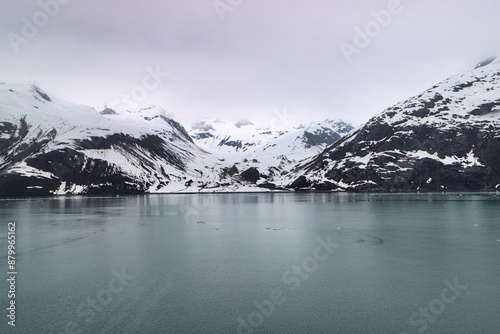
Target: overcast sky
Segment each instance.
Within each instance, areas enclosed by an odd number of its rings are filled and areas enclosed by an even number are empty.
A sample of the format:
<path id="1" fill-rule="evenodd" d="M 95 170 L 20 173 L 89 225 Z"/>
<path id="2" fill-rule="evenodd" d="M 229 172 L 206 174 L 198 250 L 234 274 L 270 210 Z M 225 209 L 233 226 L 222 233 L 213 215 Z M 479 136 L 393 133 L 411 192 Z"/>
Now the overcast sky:
<path id="1" fill-rule="evenodd" d="M 1 81 L 34 81 L 49 93 L 72 101 L 97 107 L 120 100 L 122 95 L 136 94 L 127 104 L 160 105 L 181 120 L 192 120 L 208 116 L 234 119 L 267 120 L 285 114 L 300 120 L 331 118 L 340 118 L 357 123 L 362 123 L 396 102 L 417 94 L 449 76 L 473 68 L 478 61 L 493 55 L 500 55 L 498 41 L 500 0 L 401 0 L 399 6 L 388 0 L 299 0 L 59 0 L 59 8 L 49 7 L 51 16 L 43 14 L 40 3 L 50 3 L 57 0 L 1 0 L 0 5 L 0 63 Z M 382 14 L 379 19 L 384 24 L 376 23 L 373 12 L 392 11 L 391 17 Z M 369 31 L 370 38 L 359 37 L 354 43 L 359 30 Z M 154 69 L 161 71 L 156 80 L 148 75 Z M 38 31 L 28 28 L 33 23 Z"/>

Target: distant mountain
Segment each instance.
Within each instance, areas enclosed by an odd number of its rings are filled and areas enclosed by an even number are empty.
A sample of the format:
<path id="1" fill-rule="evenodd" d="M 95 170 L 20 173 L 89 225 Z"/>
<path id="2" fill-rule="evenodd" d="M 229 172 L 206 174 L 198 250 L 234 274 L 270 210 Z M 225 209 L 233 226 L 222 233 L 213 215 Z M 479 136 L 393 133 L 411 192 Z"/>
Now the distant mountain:
<path id="1" fill-rule="evenodd" d="M 258 191 L 263 189 L 256 187 L 275 188 L 270 183 L 276 175 L 286 174 L 296 163 L 317 153 L 352 129 L 349 125 L 339 122 L 325 122 L 304 127 L 285 129 L 258 128 L 246 120 L 233 123 L 213 122 L 203 122 L 193 126 L 189 135 L 182 125 L 171 119 L 166 111 L 156 106 L 133 111 L 119 111 L 107 108 L 99 112 L 93 108 L 68 102 L 48 94 L 36 85 L 0 83 L 0 196 L 42 196 L 66 194 L 129 194 L 173 192 L 187 192 Z"/>
<path id="2" fill-rule="evenodd" d="M 342 121 L 328 120 L 306 124 L 282 124 L 278 126 L 262 126 L 246 119 L 234 122 L 206 119 L 196 123 L 187 130 L 160 107 L 153 107 L 132 111 L 105 109 L 99 112 L 93 108 L 68 102 L 47 93 L 35 85 L 0 83 L 0 196 L 31 196 L 69 194 L 129 194 L 179 192 L 214 192 L 259 191 L 265 189 L 395 192 L 418 191 L 468 191 L 500 189 L 500 60 L 491 58 L 479 63 L 474 70 L 448 79 L 418 95 L 389 108 L 355 131 L 352 126 Z"/>
<path id="3" fill-rule="evenodd" d="M 0 196 L 25 196 L 67 194 L 117 194 L 155 192 L 196 191 L 212 187 L 219 187 L 224 178 L 219 175 L 223 167 L 217 159 L 198 148 L 180 124 L 165 116 L 165 110 L 154 107 L 131 112 L 119 113 L 109 109 L 99 113 L 91 107 L 74 104 L 49 95 L 37 86 L 0 83 Z"/>
<path id="4" fill-rule="evenodd" d="M 207 119 L 193 124 L 188 132 L 194 140 L 196 144 L 228 164 L 232 176 L 239 175 L 243 179 L 264 187 L 272 188 L 275 181 L 286 175 L 299 163 L 318 154 L 328 146 L 353 130 L 351 125 L 339 120 L 325 120 L 321 122 L 314 122 L 307 125 L 297 124 L 284 124 L 279 127 L 257 125 L 247 120 L 241 120 L 237 122 Z"/>
<path id="5" fill-rule="evenodd" d="M 477 190 L 492 190 L 500 188 L 500 61 L 496 59 L 488 59 L 478 64 L 477 69 L 453 77 L 438 84 L 419 95 L 399 103 L 373 118 L 360 129 L 330 146 L 319 155 L 297 167 L 282 183 L 293 189 L 301 189 L 398 192 L 423 190 L 428 191 L 454 190 L 458 191 Z"/>
<path id="6" fill-rule="evenodd" d="M 486 66 L 495 61 L 496 59 L 497 61 L 497 57 L 489 57 L 480 62 L 476 65 L 475 69 Z"/>

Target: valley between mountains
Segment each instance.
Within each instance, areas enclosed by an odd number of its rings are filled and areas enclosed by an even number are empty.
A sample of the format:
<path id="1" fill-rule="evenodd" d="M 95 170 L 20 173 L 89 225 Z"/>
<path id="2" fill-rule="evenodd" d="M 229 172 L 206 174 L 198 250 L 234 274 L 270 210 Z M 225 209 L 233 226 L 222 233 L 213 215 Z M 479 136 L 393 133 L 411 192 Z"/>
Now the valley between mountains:
<path id="1" fill-rule="evenodd" d="M 302 124 L 287 122 L 281 124 L 257 125 L 246 119 L 235 122 L 207 118 L 185 127 L 171 118 L 165 110 L 154 106 L 134 111 L 98 110 L 91 107 L 72 103 L 54 96 L 35 85 L 0 82 L 0 196 L 5 197 L 77 194 L 99 195 L 188 192 L 311 191 L 400 192 L 423 191 L 490 191 L 500 188 L 500 61 L 496 59 L 480 63 L 475 69 L 449 78 L 421 93 L 386 109 L 356 129 L 350 124 L 333 118 Z"/>

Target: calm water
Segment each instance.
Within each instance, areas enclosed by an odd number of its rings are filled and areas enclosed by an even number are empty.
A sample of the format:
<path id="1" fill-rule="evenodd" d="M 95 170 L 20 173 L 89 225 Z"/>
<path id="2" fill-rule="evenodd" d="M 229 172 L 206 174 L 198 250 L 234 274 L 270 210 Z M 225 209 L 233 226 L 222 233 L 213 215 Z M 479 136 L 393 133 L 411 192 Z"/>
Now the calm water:
<path id="1" fill-rule="evenodd" d="M 6 278 L 6 228 L 9 221 L 17 222 L 17 325 L 15 331 L 7 327 L 7 284 L 3 278 L 0 291 L 1 316 L 0 332 L 25 333 L 267 333 L 445 333 L 500 333 L 500 196 L 494 194 L 456 195 L 242 194 L 217 195 L 154 195 L 150 196 L 87 198 L 81 197 L 0 201 L 1 231 L 0 273 Z"/>

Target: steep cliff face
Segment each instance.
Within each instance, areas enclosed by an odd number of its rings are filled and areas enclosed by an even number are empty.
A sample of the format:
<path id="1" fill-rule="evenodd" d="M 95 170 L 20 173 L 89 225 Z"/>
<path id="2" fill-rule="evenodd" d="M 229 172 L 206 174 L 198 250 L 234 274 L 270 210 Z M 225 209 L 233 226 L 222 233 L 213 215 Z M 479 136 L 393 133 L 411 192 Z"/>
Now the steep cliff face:
<path id="1" fill-rule="evenodd" d="M 425 190 L 430 191 L 453 190 L 494 190 L 500 186 L 500 60 L 482 62 L 472 71 L 451 78 L 440 83 L 417 96 L 397 104 L 370 120 L 365 126 L 331 146 L 318 156 L 296 168 L 294 178 L 286 180 L 288 186 L 297 189 L 335 189 L 359 191 L 406 191 Z"/>

